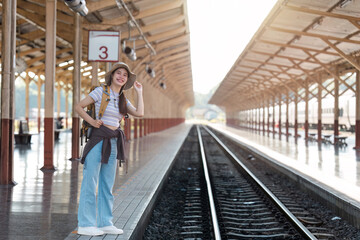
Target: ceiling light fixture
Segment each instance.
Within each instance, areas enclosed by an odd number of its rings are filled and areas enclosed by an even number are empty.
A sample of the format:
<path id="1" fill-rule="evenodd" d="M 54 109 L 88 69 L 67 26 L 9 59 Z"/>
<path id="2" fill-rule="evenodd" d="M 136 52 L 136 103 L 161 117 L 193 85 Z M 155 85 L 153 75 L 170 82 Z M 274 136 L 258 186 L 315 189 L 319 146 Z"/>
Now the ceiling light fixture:
<path id="1" fill-rule="evenodd" d="M 162 76 L 159 81 L 159 86 L 165 90 L 166 89 L 165 78 L 166 77 Z M 162 75 L 163 73 L 163 68 L 162 70 Z"/>
<path id="2" fill-rule="evenodd" d="M 154 69 L 149 66 L 149 64 L 146 64 L 145 69 L 146 71 L 149 75 L 150 76 L 153 78 L 155 78 L 156 74 L 155 76 L 155 72 Z"/>
<path id="3" fill-rule="evenodd" d="M 132 48 L 128 46 L 126 46 L 126 41 L 123 41 L 123 51 L 131 61 L 136 61 L 137 58 L 135 50 L 135 40 L 133 41 L 134 45 L 133 48 Z"/>
<path id="4" fill-rule="evenodd" d="M 124 1 L 125 0 L 115 0 L 118 7 L 120 9 L 124 8 L 124 10 L 128 13 L 129 17 L 132 22 L 132 23 L 137 29 L 139 33 L 141 38 L 145 41 L 145 46 L 147 46 L 151 51 L 153 55 L 156 55 L 156 51 L 155 50 L 145 36 L 140 27 L 136 21 L 130 10 L 129 10 Z"/>
<path id="5" fill-rule="evenodd" d="M 319 18 L 318 21 L 317 21 L 312 25 L 312 29 L 315 29 L 321 25 L 323 21 L 323 18 Z"/>
<path id="6" fill-rule="evenodd" d="M 300 40 L 300 36 L 296 35 L 292 42 L 292 43 L 296 43 Z"/>
<path id="7" fill-rule="evenodd" d="M 161 82 L 160 81 L 159 86 L 165 90 L 166 88 L 166 84 L 163 82 Z"/>
<path id="8" fill-rule="evenodd" d="M 64 0 L 65 3 L 73 12 L 78 13 L 82 16 L 86 16 L 88 12 L 88 8 L 86 6 L 86 1 L 84 0 Z"/>
<path id="9" fill-rule="evenodd" d="M 136 61 L 137 59 L 136 53 L 135 50 L 135 42 L 136 38 L 131 38 L 131 24 L 132 20 L 128 21 L 128 38 L 123 40 L 123 48 L 122 46 L 123 51 L 131 61 Z M 133 48 L 126 46 L 126 41 L 132 41 L 133 43 Z"/>
<path id="10" fill-rule="evenodd" d="M 343 0 L 339 5 L 340 8 L 344 8 L 346 6 L 353 1 L 351 0 Z"/>

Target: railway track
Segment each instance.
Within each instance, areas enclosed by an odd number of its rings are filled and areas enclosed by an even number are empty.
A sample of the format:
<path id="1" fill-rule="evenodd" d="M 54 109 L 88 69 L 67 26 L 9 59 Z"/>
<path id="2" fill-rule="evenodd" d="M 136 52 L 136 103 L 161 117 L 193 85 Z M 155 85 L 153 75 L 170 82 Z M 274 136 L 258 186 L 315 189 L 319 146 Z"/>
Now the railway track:
<path id="1" fill-rule="evenodd" d="M 197 131 L 193 135 L 188 147 L 192 149 L 191 153 L 184 159 L 189 162 L 179 164 L 180 171 L 183 178 L 180 191 L 182 196 L 176 196 L 174 200 L 181 204 L 175 207 L 178 213 L 168 215 L 177 216 L 179 220 L 176 223 L 178 234 L 172 235 L 173 239 L 337 239 L 325 228 L 321 228 L 321 221 L 306 211 L 281 189 L 274 187 L 270 188 L 266 187 L 272 183 L 262 183 L 223 142 L 208 129 L 197 126 Z M 143 239 L 157 239 L 148 236 Z M 156 226 L 165 227 L 165 224 Z M 172 190 L 176 185 L 175 181 Z"/>
<path id="2" fill-rule="evenodd" d="M 213 221 L 213 225 L 217 222 L 221 231 L 222 238 L 229 239 L 317 239 L 291 212 L 237 157 L 210 130 L 206 128 L 203 130 L 198 129 L 199 142 L 205 141 L 204 146 L 206 147 L 215 141 L 218 146 L 218 150 L 202 154 L 202 158 L 207 158 L 211 178 L 212 186 L 216 201 L 218 221 Z M 214 145 L 210 149 L 217 149 Z M 207 136 L 202 137 L 200 136 L 207 134 Z"/>

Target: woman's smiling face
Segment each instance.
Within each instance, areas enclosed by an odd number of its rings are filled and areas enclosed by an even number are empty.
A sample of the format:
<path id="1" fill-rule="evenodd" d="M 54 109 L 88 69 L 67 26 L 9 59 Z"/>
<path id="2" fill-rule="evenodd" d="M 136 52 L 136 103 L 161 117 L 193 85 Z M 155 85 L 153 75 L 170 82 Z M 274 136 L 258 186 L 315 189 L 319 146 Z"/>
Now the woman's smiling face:
<path id="1" fill-rule="evenodd" d="M 126 69 L 124 68 L 119 68 L 114 71 L 112 79 L 112 84 L 113 84 L 117 85 L 121 87 L 125 85 L 128 79 L 128 73 Z"/>

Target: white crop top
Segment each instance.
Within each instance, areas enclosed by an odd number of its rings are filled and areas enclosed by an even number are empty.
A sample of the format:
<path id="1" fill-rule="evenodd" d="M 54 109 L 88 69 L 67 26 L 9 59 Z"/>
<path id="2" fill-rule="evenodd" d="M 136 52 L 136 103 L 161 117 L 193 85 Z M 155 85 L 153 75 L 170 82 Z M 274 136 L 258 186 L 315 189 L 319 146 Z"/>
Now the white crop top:
<path id="1" fill-rule="evenodd" d="M 119 101 L 119 94 L 114 92 L 113 92 L 110 87 L 110 101 L 107 106 L 105 111 L 101 119 L 102 120 L 104 124 L 112 126 L 119 127 L 120 126 L 120 122 L 123 116 L 124 115 L 120 114 L 118 105 Z M 89 95 L 95 102 L 96 119 L 99 119 L 99 110 L 100 108 L 103 91 L 102 87 L 98 87 L 93 90 L 93 91 L 89 93 Z M 126 99 L 127 103 L 126 105 L 129 110 L 130 107 L 134 108 L 130 101 Z"/>

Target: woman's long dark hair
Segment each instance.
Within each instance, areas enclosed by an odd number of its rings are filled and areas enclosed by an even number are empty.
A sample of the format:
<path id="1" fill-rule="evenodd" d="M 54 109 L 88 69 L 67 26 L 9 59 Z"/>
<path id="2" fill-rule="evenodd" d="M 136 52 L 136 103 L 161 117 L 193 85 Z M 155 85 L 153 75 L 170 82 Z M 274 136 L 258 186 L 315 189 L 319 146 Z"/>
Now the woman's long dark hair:
<path id="1" fill-rule="evenodd" d="M 127 113 L 126 100 L 123 90 L 126 84 L 122 86 L 119 92 L 119 113 L 123 115 L 124 117 Z M 105 83 L 109 86 L 111 85 L 113 77 L 113 72 L 114 74 L 115 70 L 111 73 L 110 80 Z M 128 75 L 129 77 L 129 73 L 128 71 Z"/>
<path id="2" fill-rule="evenodd" d="M 126 100 L 124 93 L 123 94 L 123 89 L 125 85 L 121 87 L 119 94 L 120 94 L 119 97 L 119 111 L 124 117 L 127 113 Z"/>

